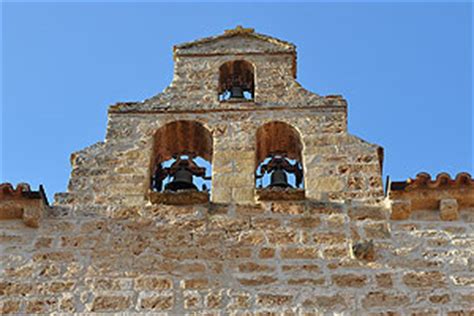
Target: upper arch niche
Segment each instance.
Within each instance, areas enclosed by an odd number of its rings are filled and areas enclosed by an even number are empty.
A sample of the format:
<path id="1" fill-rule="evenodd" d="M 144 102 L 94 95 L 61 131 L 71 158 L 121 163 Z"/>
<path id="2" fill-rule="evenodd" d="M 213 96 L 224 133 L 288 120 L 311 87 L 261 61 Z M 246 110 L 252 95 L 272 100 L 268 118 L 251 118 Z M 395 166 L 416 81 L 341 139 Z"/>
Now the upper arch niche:
<path id="1" fill-rule="evenodd" d="M 255 93 L 255 75 L 254 66 L 249 62 L 242 60 L 238 60 L 234 61 L 230 61 L 223 64 L 219 69 L 219 82 L 218 93 L 220 101 L 233 100 L 239 101 L 246 100 L 253 100 Z"/>

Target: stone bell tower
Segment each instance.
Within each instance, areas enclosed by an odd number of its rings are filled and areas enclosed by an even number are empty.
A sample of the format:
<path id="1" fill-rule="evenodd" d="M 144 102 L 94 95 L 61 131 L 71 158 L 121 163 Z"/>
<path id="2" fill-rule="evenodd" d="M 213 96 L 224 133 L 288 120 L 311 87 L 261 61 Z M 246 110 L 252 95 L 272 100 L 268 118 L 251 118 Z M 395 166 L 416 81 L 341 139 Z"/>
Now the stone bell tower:
<path id="1" fill-rule="evenodd" d="M 453 179 L 446 173 L 433 178 L 424 173 L 406 181 L 391 183 L 385 197 L 382 188 L 382 149 L 347 133 L 347 103 L 341 96 L 320 96 L 304 89 L 296 82 L 296 52 L 295 45 L 240 27 L 219 35 L 174 47 L 175 68 L 173 82 L 160 94 L 142 102 L 120 103 L 110 107 L 106 139 L 71 155 L 72 171 L 67 192 L 55 194 L 55 205 L 49 206 L 43 190 L 32 191 L 28 185 L 0 184 L 0 314 L 45 314 L 56 313 L 97 315 L 101 313 L 179 315 L 321 315 L 331 314 L 382 315 L 473 315 L 474 298 L 472 292 L 474 257 L 472 226 L 474 219 L 474 180 L 468 173 L 461 173 Z"/>
<path id="2" fill-rule="evenodd" d="M 106 141 L 72 155 L 73 170 L 69 188 L 70 195 L 100 203 L 131 203 L 198 204 L 207 202 L 220 203 L 255 204 L 262 200 L 360 200 L 375 201 L 383 196 L 381 176 L 382 162 L 382 148 L 364 141 L 347 133 L 347 102 L 340 96 L 320 96 L 304 89 L 296 80 L 296 49 L 293 44 L 255 32 L 251 29 L 239 26 L 220 35 L 174 46 L 174 77 L 172 83 L 160 94 L 142 102 L 118 103 L 110 108 Z M 81 180 L 81 169 L 88 169 L 87 180 Z M 87 158 L 93 150 L 95 159 Z M 91 169 L 98 169 L 91 175 Z"/>

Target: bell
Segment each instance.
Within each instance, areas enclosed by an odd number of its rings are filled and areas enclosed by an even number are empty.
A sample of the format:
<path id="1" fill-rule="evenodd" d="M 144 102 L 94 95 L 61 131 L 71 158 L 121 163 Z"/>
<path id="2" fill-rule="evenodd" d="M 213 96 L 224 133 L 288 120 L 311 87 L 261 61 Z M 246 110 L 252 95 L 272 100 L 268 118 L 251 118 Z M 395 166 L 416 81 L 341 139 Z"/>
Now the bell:
<path id="1" fill-rule="evenodd" d="M 176 191 L 174 192 L 181 190 L 197 190 L 197 188 L 193 183 L 193 175 L 191 171 L 186 168 L 181 168 L 177 170 L 173 176 L 173 181 L 169 183 L 165 186 L 165 190 Z"/>
<path id="2" fill-rule="evenodd" d="M 292 186 L 288 183 L 287 175 L 283 169 L 277 169 L 271 174 L 270 185 L 268 186 L 273 187 L 275 187 L 288 188 Z"/>
<path id="3" fill-rule="evenodd" d="M 230 91 L 230 98 L 233 99 L 243 99 L 244 97 L 243 91 L 242 87 L 238 86 L 232 86 L 231 90 Z"/>

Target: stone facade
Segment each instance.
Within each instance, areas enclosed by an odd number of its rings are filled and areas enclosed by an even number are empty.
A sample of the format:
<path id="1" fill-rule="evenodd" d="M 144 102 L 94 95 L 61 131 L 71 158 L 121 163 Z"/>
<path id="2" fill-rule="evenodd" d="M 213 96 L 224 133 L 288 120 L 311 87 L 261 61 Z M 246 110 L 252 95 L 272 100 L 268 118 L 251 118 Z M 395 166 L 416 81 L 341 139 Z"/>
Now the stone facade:
<path id="1" fill-rule="evenodd" d="M 110 108 L 106 139 L 71 155 L 72 171 L 67 192 L 56 194 L 54 206 L 41 209 L 38 228 L 26 227 L 21 219 L 0 219 L 0 312 L 7 314 L 71 313 L 149 313 L 159 315 L 314 315 L 338 313 L 384 315 L 470 315 L 474 314 L 474 181 L 465 174 L 440 186 L 420 187 L 415 182 L 393 184 L 385 197 L 381 178 L 383 149 L 347 133 L 347 102 L 340 96 L 319 96 L 304 89 L 296 81 L 296 50 L 295 45 L 238 27 L 222 35 L 174 46 L 174 81 L 160 94 L 143 102 L 116 104 Z M 183 129 L 169 145 L 183 146 L 193 140 L 194 148 L 213 165 L 210 195 L 187 192 L 172 197 L 150 189 L 153 166 L 159 155 L 168 156 L 158 132 L 172 122 L 196 122 L 208 132 L 210 141 L 201 144 Z M 292 127 L 302 146 L 288 151 L 301 159 L 304 173 L 302 190 L 270 192 L 256 187 L 255 170 L 260 161 L 256 152 L 260 142 L 267 144 L 269 140 L 259 139 L 259 128 L 270 122 L 280 122 Z M 254 66 L 255 91 L 252 100 L 220 101 L 218 97 L 219 66 L 232 60 L 245 60 Z M 425 196 L 425 204 L 419 202 L 418 196 Z"/>

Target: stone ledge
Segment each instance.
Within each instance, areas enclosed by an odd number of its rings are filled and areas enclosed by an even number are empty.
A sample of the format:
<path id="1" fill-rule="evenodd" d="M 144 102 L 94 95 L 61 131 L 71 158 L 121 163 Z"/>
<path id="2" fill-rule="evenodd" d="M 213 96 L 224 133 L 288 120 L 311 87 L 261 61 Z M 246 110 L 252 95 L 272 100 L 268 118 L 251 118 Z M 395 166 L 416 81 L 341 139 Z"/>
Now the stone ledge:
<path id="1" fill-rule="evenodd" d="M 149 192 L 148 196 L 150 201 L 154 204 L 179 205 L 205 204 L 209 202 L 209 192 L 202 192 L 191 190 L 182 190 L 184 191 L 173 192 L 169 191 L 161 192 Z"/>
<path id="2" fill-rule="evenodd" d="M 263 189 L 256 189 L 255 193 L 259 201 L 277 201 L 279 200 L 286 201 L 305 200 L 305 193 L 304 189 L 282 188 L 265 188 Z"/>

